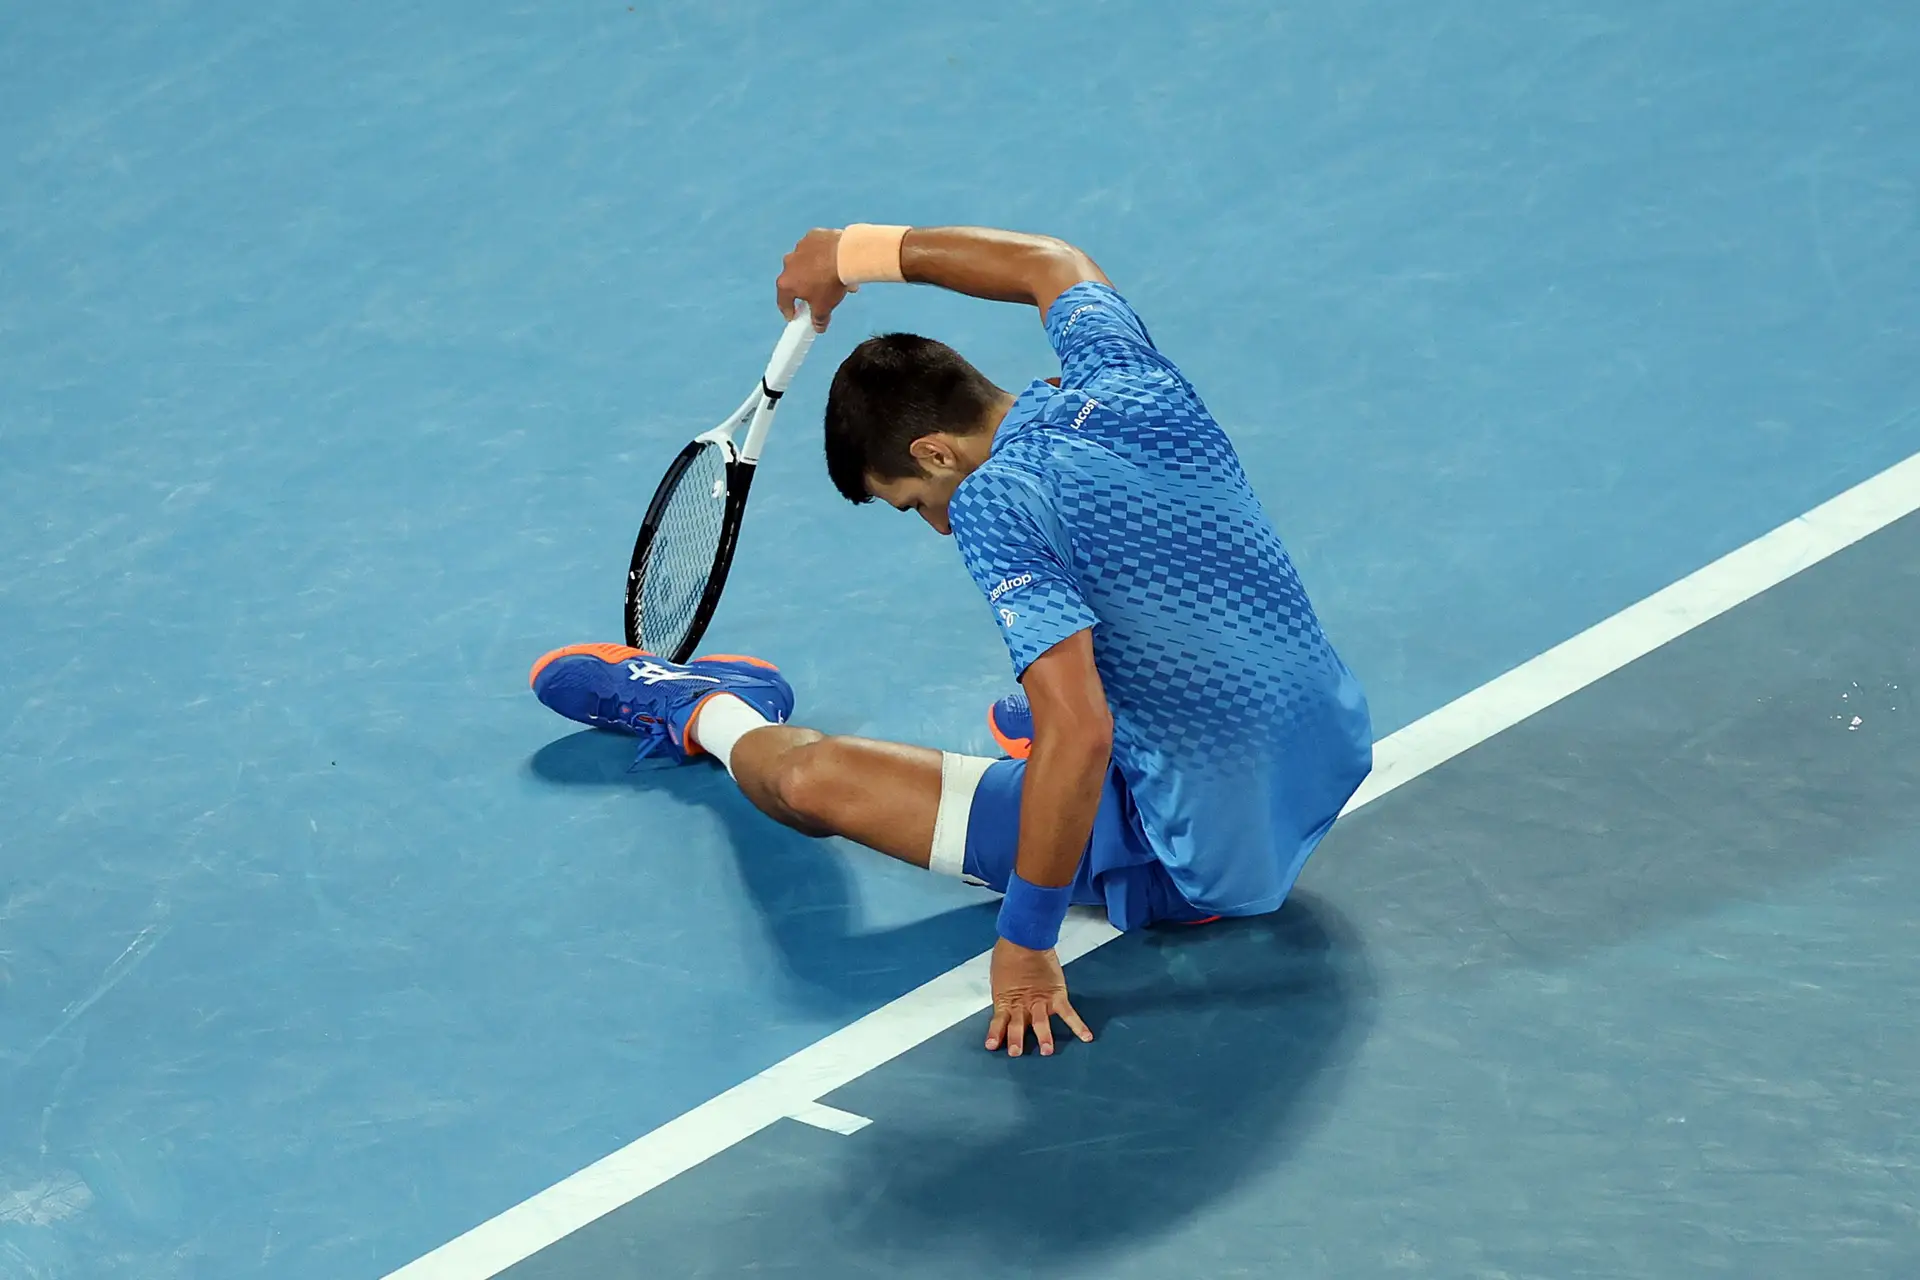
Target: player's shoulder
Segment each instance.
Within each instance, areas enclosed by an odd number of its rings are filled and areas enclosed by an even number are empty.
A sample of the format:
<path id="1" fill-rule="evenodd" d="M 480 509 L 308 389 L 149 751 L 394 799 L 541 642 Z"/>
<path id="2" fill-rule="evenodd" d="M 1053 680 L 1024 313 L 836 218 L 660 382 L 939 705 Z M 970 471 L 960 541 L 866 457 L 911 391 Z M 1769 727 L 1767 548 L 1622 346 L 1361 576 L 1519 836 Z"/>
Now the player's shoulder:
<path id="1" fill-rule="evenodd" d="M 1131 304 L 1117 287 L 1105 280 L 1083 280 L 1072 285 L 1058 294 L 1049 309 L 1046 319 L 1050 325 L 1056 324 L 1064 331 L 1072 328 L 1081 318 L 1104 308 L 1126 314 L 1136 314 Z"/>
<path id="2" fill-rule="evenodd" d="M 1030 508 L 1046 501 L 1043 473 L 1044 441 L 1032 438 L 1038 433 L 1028 432 L 1021 438 L 997 444 L 993 453 L 959 483 L 948 507 L 957 533 L 963 521 L 971 523 L 990 519 L 1009 510 Z"/>
<path id="3" fill-rule="evenodd" d="M 1108 400 L 1128 399 L 1130 409 L 1174 404 L 1189 409 L 1198 404 L 1198 393 L 1181 369 L 1159 349 L 1144 322 L 1125 297 L 1107 283 L 1089 281 L 1074 285 L 1057 298 L 1047 316 L 1048 336 L 1062 363 L 1062 389 L 1108 393 Z"/>
<path id="4" fill-rule="evenodd" d="M 1063 520 L 1059 479 L 1072 470 L 1070 461 L 1057 455 L 1060 433 L 1043 429 L 1024 432 L 1017 438 L 996 444 L 993 454 L 959 484 L 949 504 L 949 519 L 954 538 L 963 546 L 990 545 L 1040 532 L 1044 537 L 1059 533 Z"/>
<path id="5" fill-rule="evenodd" d="M 1090 339 L 1124 337 L 1150 348 L 1154 345 L 1142 319 L 1129 301 L 1109 282 L 1088 280 L 1074 284 L 1057 296 L 1049 307 L 1045 319 L 1046 331 L 1056 347 L 1067 347 Z"/>

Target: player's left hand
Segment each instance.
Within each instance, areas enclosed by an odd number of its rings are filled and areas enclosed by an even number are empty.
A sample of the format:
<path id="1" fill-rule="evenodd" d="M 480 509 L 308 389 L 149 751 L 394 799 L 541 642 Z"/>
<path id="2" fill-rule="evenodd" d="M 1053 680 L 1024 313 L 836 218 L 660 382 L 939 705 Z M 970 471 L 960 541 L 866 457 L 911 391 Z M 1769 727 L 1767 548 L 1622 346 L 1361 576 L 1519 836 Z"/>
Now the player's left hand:
<path id="1" fill-rule="evenodd" d="M 827 329 L 831 313 L 850 292 L 840 279 L 838 265 L 839 230 L 817 228 L 808 232 L 783 259 L 783 269 L 776 281 L 777 302 L 782 315 L 790 321 L 795 317 L 795 300 L 804 301 L 808 306 L 816 332 L 823 332 Z"/>
<path id="2" fill-rule="evenodd" d="M 1003 938 L 998 940 L 990 962 L 990 981 L 993 997 L 993 1015 L 984 1046 L 990 1051 L 998 1050 L 1004 1041 L 1009 1056 L 1022 1056 L 1030 1025 L 1044 1057 L 1055 1052 L 1051 1019 L 1056 1014 L 1082 1042 L 1090 1042 L 1094 1035 L 1070 1004 L 1061 964 L 1054 950 L 1029 950 Z"/>

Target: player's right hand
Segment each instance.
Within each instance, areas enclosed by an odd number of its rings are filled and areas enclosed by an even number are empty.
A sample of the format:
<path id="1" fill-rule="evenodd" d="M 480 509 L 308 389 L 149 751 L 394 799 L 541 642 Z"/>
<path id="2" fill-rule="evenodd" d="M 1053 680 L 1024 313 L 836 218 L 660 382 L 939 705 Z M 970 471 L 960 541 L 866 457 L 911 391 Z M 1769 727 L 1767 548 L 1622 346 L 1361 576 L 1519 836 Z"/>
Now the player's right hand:
<path id="1" fill-rule="evenodd" d="M 817 228 L 808 232 L 783 259 L 783 269 L 776 281 L 777 303 L 783 317 L 791 321 L 795 316 L 795 300 L 804 301 L 810 310 L 815 330 L 822 333 L 827 329 L 832 312 L 850 291 L 839 277 L 838 262 L 839 230 Z"/>
<path id="2" fill-rule="evenodd" d="M 994 1008 L 984 1047 L 997 1052 L 1004 1043 L 1008 1056 L 1022 1056 L 1030 1027 L 1043 1057 L 1055 1051 L 1051 1020 L 1057 1015 L 1077 1038 L 1090 1043 L 1093 1034 L 1069 1001 L 1062 966 L 1054 950 L 1034 951 L 1002 938 L 997 941 L 990 963 L 990 982 Z"/>

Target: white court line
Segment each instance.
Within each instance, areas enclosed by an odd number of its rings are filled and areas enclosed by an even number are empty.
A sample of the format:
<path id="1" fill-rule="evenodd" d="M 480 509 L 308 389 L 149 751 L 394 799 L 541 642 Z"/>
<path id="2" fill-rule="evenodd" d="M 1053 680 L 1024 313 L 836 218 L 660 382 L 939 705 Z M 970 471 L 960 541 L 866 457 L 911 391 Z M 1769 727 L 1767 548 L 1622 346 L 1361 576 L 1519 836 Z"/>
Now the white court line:
<path id="1" fill-rule="evenodd" d="M 386 1280 L 485 1280 L 781 1119 L 802 1112 L 824 1095 L 989 1007 L 986 954 L 981 954 L 863 1017 L 393 1273 Z M 1356 809 L 1920 508 L 1920 454 L 1915 455 L 1391 735 L 1376 745 L 1374 772 L 1345 809 Z M 1075 960 L 1119 936 L 1097 913 L 1070 918 L 1058 948 L 1063 961 Z"/>
<path id="2" fill-rule="evenodd" d="M 847 1136 L 858 1132 L 872 1123 L 869 1118 L 857 1115 L 817 1102 L 809 1102 L 790 1113 L 789 1118 L 825 1130 Z"/>

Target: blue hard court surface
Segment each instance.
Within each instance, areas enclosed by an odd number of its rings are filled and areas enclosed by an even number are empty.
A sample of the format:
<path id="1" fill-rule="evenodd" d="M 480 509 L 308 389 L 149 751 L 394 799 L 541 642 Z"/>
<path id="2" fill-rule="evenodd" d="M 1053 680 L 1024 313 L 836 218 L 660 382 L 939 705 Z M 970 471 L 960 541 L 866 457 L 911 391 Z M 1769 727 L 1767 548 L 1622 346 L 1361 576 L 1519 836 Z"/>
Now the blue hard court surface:
<path id="1" fill-rule="evenodd" d="M 581 5 L 78 3 L 0 9 L 0 868 L 0 1276 L 341 1278 L 381 1275 L 974 953 L 990 938 L 991 907 L 974 892 L 770 829 L 712 773 L 640 788 L 581 750 L 523 689 L 527 663 L 551 645 L 614 635 L 618 578 L 643 498 L 673 447 L 736 402 L 775 334 L 770 277 L 801 230 L 855 219 L 1003 224 L 1063 234 L 1097 255 L 1227 423 L 1385 733 L 1920 448 L 1914 297 L 1920 290 L 1920 17 L 1900 3 L 1349 4 Z M 865 290 L 804 370 L 775 437 L 713 644 L 781 661 L 819 727 L 984 750 L 983 705 L 1007 687 L 998 638 L 947 544 L 835 499 L 816 458 L 827 371 L 866 332 L 911 327 L 947 338 L 1008 384 L 1051 370 L 1031 316 L 919 290 Z M 1419 988 L 1356 1035 L 1365 1047 L 1444 1027 L 1488 1073 L 1547 1071 L 1567 1047 L 1550 1037 L 1476 1041 L 1486 988 Z M 1436 1162 L 1420 1208 L 1445 1232 L 1497 1167 L 1516 1187 L 1556 1176 L 1551 1149 Z M 1901 976 L 1776 1034 L 1817 1050 L 1883 1043 Z M 1608 989 L 1625 1019 L 1711 1039 L 1738 1023 L 1737 1004 L 1674 1009 L 1627 974 Z M 1763 925 L 1786 958 L 1825 935 L 1827 906 L 1787 896 Z M 1330 889 L 1298 911 L 1389 949 L 1410 921 L 1347 918 Z M 1916 915 L 1911 880 L 1854 902 L 1866 937 Z M 1410 1117 L 1351 1115 L 1367 1160 L 1399 1152 Z M 1479 935 L 1445 913 L 1418 923 L 1435 945 Z M 1786 1165 L 1761 1177 L 1785 1197 L 1818 1174 Z M 1682 912 L 1670 926 L 1703 947 L 1716 924 Z M 1131 981 L 1124 949 L 1097 960 L 1116 991 Z M 1247 1155 L 1265 1167 L 1305 1157 L 1283 1144 Z M 1326 1227 L 1354 1245 L 1362 1211 Z"/>

